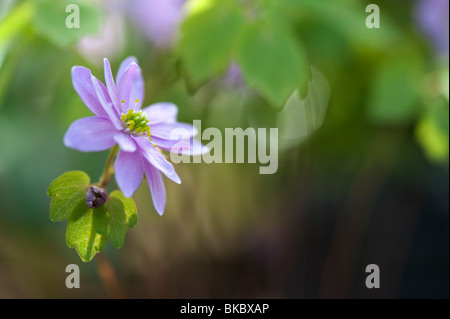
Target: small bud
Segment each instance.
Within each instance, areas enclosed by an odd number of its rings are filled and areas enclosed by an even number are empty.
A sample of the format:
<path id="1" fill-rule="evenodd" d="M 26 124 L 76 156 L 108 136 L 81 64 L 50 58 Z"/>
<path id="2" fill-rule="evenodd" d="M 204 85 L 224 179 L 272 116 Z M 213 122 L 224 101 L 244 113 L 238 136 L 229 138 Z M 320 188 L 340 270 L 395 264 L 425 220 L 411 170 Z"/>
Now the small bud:
<path id="1" fill-rule="evenodd" d="M 106 202 L 108 194 L 107 193 L 105 189 L 97 187 L 98 186 L 93 186 L 91 187 L 90 187 L 86 194 L 86 205 L 90 208 L 97 208 L 101 206 Z"/>

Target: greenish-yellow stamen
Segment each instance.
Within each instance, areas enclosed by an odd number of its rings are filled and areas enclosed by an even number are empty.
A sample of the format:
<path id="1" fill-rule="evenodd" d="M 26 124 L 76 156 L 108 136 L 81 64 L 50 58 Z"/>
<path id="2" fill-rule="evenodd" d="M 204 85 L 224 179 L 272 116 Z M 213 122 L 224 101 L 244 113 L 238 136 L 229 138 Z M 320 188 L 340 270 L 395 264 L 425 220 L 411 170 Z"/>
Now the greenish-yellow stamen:
<path id="1" fill-rule="evenodd" d="M 147 118 L 147 114 L 141 110 L 135 111 L 130 108 L 126 114 L 122 113 L 121 120 L 124 123 L 125 131 L 129 132 L 136 135 L 148 137 L 151 140 L 150 128 L 148 124 L 149 120 Z"/>

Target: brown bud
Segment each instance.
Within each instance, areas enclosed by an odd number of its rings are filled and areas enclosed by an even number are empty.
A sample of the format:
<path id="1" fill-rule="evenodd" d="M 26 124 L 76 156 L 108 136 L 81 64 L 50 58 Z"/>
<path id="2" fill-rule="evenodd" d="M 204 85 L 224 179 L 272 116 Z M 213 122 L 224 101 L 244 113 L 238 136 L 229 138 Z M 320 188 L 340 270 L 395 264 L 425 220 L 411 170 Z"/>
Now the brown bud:
<path id="1" fill-rule="evenodd" d="M 97 208 L 101 206 L 106 202 L 108 194 L 107 193 L 105 189 L 97 187 L 98 186 L 93 186 L 91 187 L 90 187 L 86 194 L 86 205 L 90 208 Z"/>

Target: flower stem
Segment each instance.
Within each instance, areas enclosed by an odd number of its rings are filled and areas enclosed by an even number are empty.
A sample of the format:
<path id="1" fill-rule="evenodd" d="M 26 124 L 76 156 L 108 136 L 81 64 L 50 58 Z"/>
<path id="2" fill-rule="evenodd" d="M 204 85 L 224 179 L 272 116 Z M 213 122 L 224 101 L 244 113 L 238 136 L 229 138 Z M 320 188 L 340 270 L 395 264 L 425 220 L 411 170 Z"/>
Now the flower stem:
<path id="1" fill-rule="evenodd" d="M 106 163 L 101 177 L 99 183 L 99 187 L 102 188 L 106 187 L 108 184 L 114 171 L 112 164 L 115 154 L 118 148 L 118 145 L 115 145 L 111 150 L 108 158 Z"/>
<path id="2" fill-rule="evenodd" d="M 114 299 L 121 299 L 126 297 L 120 285 L 114 270 L 112 266 L 104 253 L 99 253 L 95 259 L 98 272 L 99 275 L 110 297 Z"/>

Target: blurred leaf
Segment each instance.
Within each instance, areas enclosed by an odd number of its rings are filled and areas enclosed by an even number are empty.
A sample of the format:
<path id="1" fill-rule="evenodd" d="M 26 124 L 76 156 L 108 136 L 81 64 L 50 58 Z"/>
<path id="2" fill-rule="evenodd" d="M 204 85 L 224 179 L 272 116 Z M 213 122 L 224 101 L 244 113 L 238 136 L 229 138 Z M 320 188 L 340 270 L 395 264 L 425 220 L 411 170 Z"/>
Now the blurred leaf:
<path id="1" fill-rule="evenodd" d="M 439 78 L 440 90 L 442 94 L 448 102 L 449 100 L 449 70 L 448 68 L 444 68 L 439 71 Z"/>
<path id="2" fill-rule="evenodd" d="M 441 131 L 448 135 L 449 133 L 449 103 L 441 98 L 437 98 L 428 110 L 428 114 L 433 120 Z"/>
<path id="3" fill-rule="evenodd" d="M 30 21 L 32 17 L 34 12 L 34 8 L 30 2 L 23 2 L 10 11 L 4 19 L 0 21 L 0 44 L 8 40 L 22 30 Z"/>
<path id="4" fill-rule="evenodd" d="M 217 0 L 189 0 L 191 1 L 187 1 L 185 5 L 185 9 L 188 15 L 191 15 L 196 14 L 211 8 L 216 2 L 217 4 Z"/>
<path id="5" fill-rule="evenodd" d="M 124 242 L 126 233 L 128 227 L 135 227 L 137 220 L 137 212 L 136 207 L 132 198 L 125 198 L 120 191 L 113 191 L 109 197 L 105 205 L 95 210 L 94 219 L 94 226 L 96 231 L 107 236 L 115 248 L 121 248 Z"/>
<path id="6" fill-rule="evenodd" d="M 131 198 L 127 198 L 119 191 L 115 191 L 111 193 L 111 197 L 121 201 L 122 203 L 125 215 L 125 220 L 128 227 L 132 227 L 136 226 L 137 222 L 137 209 L 134 200 Z"/>
<path id="7" fill-rule="evenodd" d="M 429 159 L 436 162 L 441 162 L 449 159 L 449 111 L 448 104 L 446 105 L 443 103 L 430 107 L 428 110 L 418 123 L 415 133 L 418 141 L 422 146 Z"/>
<path id="8" fill-rule="evenodd" d="M 242 18 L 239 11 L 228 1 L 222 1 L 208 7 L 200 12 L 196 11 L 185 20 L 181 27 L 181 38 L 179 46 L 179 50 L 183 67 L 187 71 L 189 79 L 193 82 L 194 86 L 198 86 L 209 78 L 225 70 L 229 63 L 238 37 L 240 33 L 242 24 Z"/>
<path id="9" fill-rule="evenodd" d="M 63 174 L 51 183 L 47 191 L 48 196 L 52 198 L 50 205 L 50 219 L 53 221 L 60 221 L 68 219 L 74 209 L 78 206 L 80 202 L 85 202 L 85 198 L 86 192 L 89 186 L 90 180 L 89 176 L 85 173 L 81 171 L 71 171 Z"/>
<path id="10" fill-rule="evenodd" d="M 399 37 L 399 33 L 389 21 L 389 19 L 381 9 L 380 18 L 381 24 L 379 29 L 371 29 L 367 28 L 365 22 L 367 17 L 370 13 L 365 13 L 365 8 L 358 1 L 336 0 L 279 0 L 275 3 L 283 10 L 290 12 L 295 9 L 304 17 L 309 16 L 318 21 L 329 26 L 356 44 L 373 47 L 378 49 L 387 48 Z"/>
<path id="11" fill-rule="evenodd" d="M 271 22 L 249 26 L 243 36 L 242 42 L 237 53 L 237 60 L 242 70 L 244 77 L 250 86 L 254 86 L 279 109 L 295 89 L 300 86 L 307 73 L 306 68 L 305 57 L 297 42 L 291 35 L 289 31 L 274 21 Z"/>
<path id="12" fill-rule="evenodd" d="M 75 247 L 80 257 L 84 262 L 88 262 L 93 258 L 95 254 L 103 250 L 107 242 L 107 237 L 96 232 L 94 226 L 94 210 L 90 209 L 85 205 L 79 205 L 74 210 L 67 225 L 66 236 L 66 243 L 71 248 Z"/>
<path id="13" fill-rule="evenodd" d="M 82 37 L 89 34 L 96 34 L 101 26 L 102 20 L 102 14 L 95 1 L 78 1 L 75 3 L 69 0 L 60 0 L 56 1 L 46 0 L 40 0 L 36 2 L 37 11 L 33 23 L 36 32 L 57 46 L 65 46 L 74 43 Z M 80 28 L 68 28 L 66 25 L 66 19 L 72 12 L 66 12 L 66 7 L 70 4 L 76 4 L 79 8 Z"/>
<path id="14" fill-rule="evenodd" d="M 309 83 L 307 94 L 303 99 L 298 89 L 293 93 L 286 103 L 282 111 L 277 114 L 277 127 L 279 128 L 280 148 L 291 147 L 298 144 L 304 140 L 314 132 L 322 125 L 325 115 L 330 95 L 330 88 L 328 83 L 324 76 L 315 68 L 311 66 L 311 71 L 312 77 Z"/>
<path id="15" fill-rule="evenodd" d="M 414 59 L 402 57 L 394 59 L 388 60 L 381 65 L 376 73 L 370 94 L 368 116 L 374 122 L 380 124 L 392 124 L 396 125 L 409 123 L 416 116 L 418 103 L 418 95 L 419 87 L 422 76 L 418 62 Z"/>

